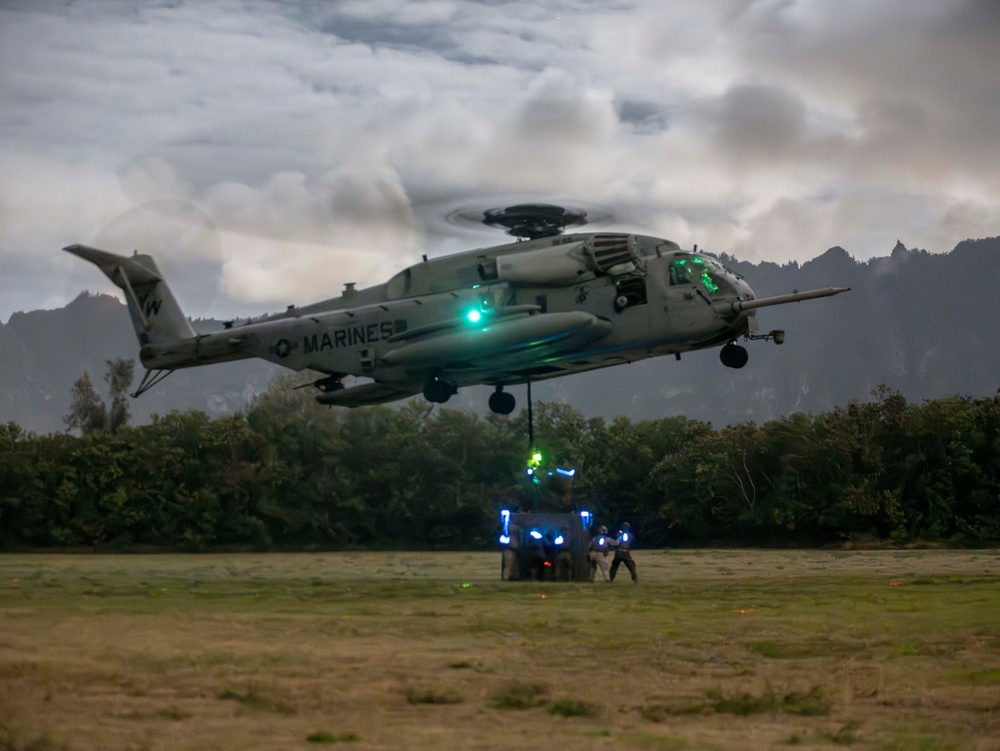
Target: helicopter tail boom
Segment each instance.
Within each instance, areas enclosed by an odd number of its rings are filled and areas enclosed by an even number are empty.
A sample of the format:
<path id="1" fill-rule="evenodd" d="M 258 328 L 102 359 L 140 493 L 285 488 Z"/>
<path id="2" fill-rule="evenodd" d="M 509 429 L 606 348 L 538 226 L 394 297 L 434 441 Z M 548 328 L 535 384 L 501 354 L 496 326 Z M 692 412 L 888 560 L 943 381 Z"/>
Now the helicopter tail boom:
<path id="1" fill-rule="evenodd" d="M 125 292 L 127 306 L 140 344 L 144 346 L 149 344 L 160 345 L 195 338 L 195 333 L 151 257 L 137 254 L 130 257 L 123 256 L 83 245 L 76 244 L 65 247 L 64 250 L 93 263 L 115 284 Z"/>

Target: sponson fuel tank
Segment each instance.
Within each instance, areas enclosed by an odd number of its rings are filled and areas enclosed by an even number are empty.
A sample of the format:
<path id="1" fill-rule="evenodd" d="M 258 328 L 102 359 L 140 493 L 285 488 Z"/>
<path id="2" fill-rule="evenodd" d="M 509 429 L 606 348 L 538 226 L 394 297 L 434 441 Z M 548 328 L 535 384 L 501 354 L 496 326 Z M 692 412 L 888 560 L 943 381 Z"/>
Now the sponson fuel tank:
<path id="1" fill-rule="evenodd" d="M 383 363 L 390 366 L 417 366 L 432 362 L 446 362 L 457 360 L 483 361 L 499 356 L 515 355 L 519 352 L 534 352 L 544 348 L 558 351 L 606 336 L 614 328 L 610 322 L 582 311 L 528 315 L 500 320 L 480 328 L 461 329 L 404 345 L 384 355 Z"/>

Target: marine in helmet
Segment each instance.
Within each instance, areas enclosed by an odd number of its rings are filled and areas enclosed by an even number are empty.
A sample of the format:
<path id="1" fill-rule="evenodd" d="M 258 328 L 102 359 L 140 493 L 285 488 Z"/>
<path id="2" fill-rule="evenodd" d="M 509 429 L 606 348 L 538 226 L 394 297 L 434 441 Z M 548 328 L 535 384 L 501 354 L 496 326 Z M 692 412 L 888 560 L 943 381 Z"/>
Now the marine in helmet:
<path id="1" fill-rule="evenodd" d="M 606 526 L 600 526 L 595 536 L 591 539 L 588 551 L 588 557 L 590 564 L 590 581 L 594 581 L 597 568 L 601 569 L 602 575 L 605 582 L 610 582 L 609 565 L 606 559 L 609 547 L 610 539 L 607 535 L 608 531 Z"/>
<path id="2" fill-rule="evenodd" d="M 625 521 L 621 526 L 617 538 L 609 542 L 610 547 L 614 548 L 615 552 L 614 558 L 610 568 L 610 581 L 613 581 L 620 565 L 624 564 L 630 572 L 633 583 L 637 582 L 637 575 L 636 566 L 631 555 L 631 546 L 633 542 L 633 536 L 630 524 Z"/>

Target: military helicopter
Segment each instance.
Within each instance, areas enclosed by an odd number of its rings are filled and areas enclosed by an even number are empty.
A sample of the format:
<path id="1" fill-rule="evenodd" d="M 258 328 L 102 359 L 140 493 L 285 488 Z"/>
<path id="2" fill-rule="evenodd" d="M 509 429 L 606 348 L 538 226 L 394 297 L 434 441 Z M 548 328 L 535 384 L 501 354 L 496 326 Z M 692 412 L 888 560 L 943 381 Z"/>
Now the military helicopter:
<path id="1" fill-rule="evenodd" d="M 718 346 L 723 366 L 740 369 L 748 362 L 748 351 L 735 341 L 761 339 L 783 343 L 784 331 L 757 334 L 756 309 L 835 295 L 849 289 L 835 287 L 757 299 L 746 281 L 710 254 L 683 249 L 670 240 L 638 234 L 610 232 L 564 233 L 565 228 L 586 224 L 588 212 L 542 203 L 527 203 L 482 211 L 478 221 L 517 237 L 515 242 L 421 261 L 399 272 L 385 283 L 360 290 L 348 283 L 339 297 L 238 324 L 227 322 L 219 332 L 195 334 L 151 256 L 136 253 L 128 257 L 77 244 L 63 249 L 95 264 L 123 291 L 140 345 L 140 360 L 147 370 L 134 396 L 147 391 L 176 369 L 258 357 L 297 371 L 310 369 L 325 375 L 314 382 L 320 404 L 355 407 L 395 401 L 421 393 L 432 403 L 446 403 L 461 387 L 482 384 L 494 386 L 488 405 L 494 413 L 509 414 L 516 408 L 511 386 L 595 369 Z M 343 379 L 349 375 L 371 381 L 345 386 Z"/>

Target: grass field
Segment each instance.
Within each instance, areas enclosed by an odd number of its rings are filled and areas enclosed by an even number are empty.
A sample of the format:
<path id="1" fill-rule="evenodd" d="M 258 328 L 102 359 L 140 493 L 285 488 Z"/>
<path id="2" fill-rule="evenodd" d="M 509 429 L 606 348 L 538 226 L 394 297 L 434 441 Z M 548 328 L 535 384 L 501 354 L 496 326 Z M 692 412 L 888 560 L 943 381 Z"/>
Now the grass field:
<path id="1" fill-rule="evenodd" d="M 763 749 L 782 748 L 924 750 L 1000 749 L 1000 551 L 638 551 L 639 585 L 620 578 L 613 584 L 500 584 L 498 554 L 404 553 L 221 555 L 5 555 L 0 561 L 0 751 L 75 749 L 580 749 Z"/>

